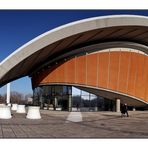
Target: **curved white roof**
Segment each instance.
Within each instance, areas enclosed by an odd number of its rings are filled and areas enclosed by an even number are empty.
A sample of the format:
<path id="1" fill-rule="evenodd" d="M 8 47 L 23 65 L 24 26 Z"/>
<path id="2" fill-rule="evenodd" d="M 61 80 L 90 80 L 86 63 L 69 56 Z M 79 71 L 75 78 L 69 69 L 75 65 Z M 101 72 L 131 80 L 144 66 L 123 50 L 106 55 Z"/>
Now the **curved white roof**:
<path id="1" fill-rule="evenodd" d="M 131 15 L 112 15 L 110 16 L 96 17 L 82 20 L 67 24 L 57 28 L 49 31 L 35 38 L 19 48 L 9 56 L 0 63 L 0 86 L 1 86 L 12 80 L 19 78 L 23 76 L 30 75 L 32 71 L 44 63 L 57 57 L 65 53 L 70 52 L 78 48 L 86 46 L 90 44 L 115 41 L 128 41 L 142 44 L 143 48 L 138 49 L 148 53 L 147 47 L 148 43 L 147 37 L 148 33 L 148 17 Z"/>

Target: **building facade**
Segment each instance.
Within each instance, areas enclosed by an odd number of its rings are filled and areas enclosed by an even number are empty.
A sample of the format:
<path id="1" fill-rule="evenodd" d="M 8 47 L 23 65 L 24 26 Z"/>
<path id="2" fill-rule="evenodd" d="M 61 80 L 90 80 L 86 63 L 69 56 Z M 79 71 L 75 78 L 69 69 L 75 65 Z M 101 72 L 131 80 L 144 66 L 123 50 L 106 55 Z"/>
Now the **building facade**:
<path id="1" fill-rule="evenodd" d="M 100 97 L 104 97 L 106 101 L 106 99 L 111 100 L 111 102 L 114 102 L 112 108 L 108 107 L 108 110 L 114 110 L 115 106 L 115 101 L 120 98 L 121 103 L 128 103 L 128 105 L 133 107 L 142 106 L 138 102 L 139 99 L 144 100 L 146 103 L 148 100 L 148 78 L 147 80 L 148 73 L 148 69 L 144 67 L 148 67 L 148 61 L 147 56 L 144 52 L 140 52 L 137 50 L 129 48 L 110 48 L 99 51 L 95 50 L 94 52 L 87 53 L 84 55 L 77 55 L 69 59 L 65 59 L 48 68 L 33 75 L 32 80 L 33 86 L 35 89 L 36 94 L 40 92 L 41 97 L 45 99 L 45 95 L 50 96 L 44 100 L 50 100 L 49 104 L 54 104 L 51 98 L 57 98 L 61 97 L 67 99 L 67 109 L 73 105 L 72 103 L 73 99 L 72 94 L 72 86 L 75 86 L 83 90 L 86 90 L 85 87 L 90 88 L 89 92 L 96 95 L 96 100 Z M 81 107 L 85 106 L 81 102 L 81 96 L 80 96 L 78 104 Z M 99 110 L 98 106 L 101 105 L 96 102 L 96 109 L 92 110 Z M 104 93 L 100 93 L 97 90 L 103 89 Z M 104 92 L 107 91 L 111 94 L 110 95 Z M 114 93 L 119 95 L 114 95 L 110 93 Z M 126 99 L 122 95 L 126 95 Z M 48 90 L 48 86 L 50 89 L 52 90 Z M 63 94 L 66 95 L 68 96 L 63 96 Z M 56 89 L 53 91 L 54 87 Z M 96 90 L 95 92 L 92 90 Z M 87 106 L 91 106 L 90 104 Z M 72 110 L 71 108 L 68 110 Z"/>
<path id="2" fill-rule="evenodd" d="M 11 55 L 3 61 L 1 63 L 0 82 L 1 86 L 15 79 L 28 75 L 32 81 L 32 87 L 34 91 L 34 105 L 39 105 L 43 108 L 54 110 L 65 110 L 72 111 L 76 110 L 87 111 L 97 111 L 101 110 L 120 111 L 120 104 L 127 103 L 129 107 L 133 108 L 146 109 L 148 104 L 148 56 L 147 58 L 148 50 L 148 18 L 141 16 L 119 15 L 117 16 L 109 16 L 92 18 L 72 23 L 52 30 L 42 35 L 31 41 L 17 50 Z M 74 92 L 80 92 L 79 95 L 74 95 Z"/>

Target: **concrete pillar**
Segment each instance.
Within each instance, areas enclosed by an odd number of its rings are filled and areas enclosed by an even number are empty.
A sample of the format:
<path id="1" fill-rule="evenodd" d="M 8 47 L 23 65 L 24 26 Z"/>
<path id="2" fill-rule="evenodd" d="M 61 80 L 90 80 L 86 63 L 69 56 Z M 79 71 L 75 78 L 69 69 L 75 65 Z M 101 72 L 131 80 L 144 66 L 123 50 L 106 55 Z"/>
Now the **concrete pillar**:
<path id="1" fill-rule="evenodd" d="M 9 104 L 10 104 L 10 83 L 8 83 L 7 86 L 7 96 L 6 103 Z"/>
<path id="2" fill-rule="evenodd" d="M 120 112 L 120 99 L 116 99 L 116 112 Z"/>
<path id="3" fill-rule="evenodd" d="M 56 96 L 54 99 L 54 109 L 55 111 L 58 106 L 58 102 Z"/>
<path id="4" fill-rule="evenodd" d="M 72 95 L 69 95 L 68 105 L 69 111 L 70 113 L 72 110 Z"/>

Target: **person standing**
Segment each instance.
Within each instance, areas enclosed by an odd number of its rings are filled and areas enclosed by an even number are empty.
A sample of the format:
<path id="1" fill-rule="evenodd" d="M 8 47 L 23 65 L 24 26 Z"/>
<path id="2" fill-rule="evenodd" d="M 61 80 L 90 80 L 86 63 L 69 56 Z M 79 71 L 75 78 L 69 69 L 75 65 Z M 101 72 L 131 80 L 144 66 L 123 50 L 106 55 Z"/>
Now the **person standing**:
<path id="1" fill-rule="evenodd" d="M 79 104 L 77 102 L 76 109 L 77 107 L 77 112 L 79 109 Z"/>
<path id="2" fill-rule="evenodd" d="M 121 117 L 124 117 L 125 115 L 125 105 L 123 104 L 121 104 Z"/>

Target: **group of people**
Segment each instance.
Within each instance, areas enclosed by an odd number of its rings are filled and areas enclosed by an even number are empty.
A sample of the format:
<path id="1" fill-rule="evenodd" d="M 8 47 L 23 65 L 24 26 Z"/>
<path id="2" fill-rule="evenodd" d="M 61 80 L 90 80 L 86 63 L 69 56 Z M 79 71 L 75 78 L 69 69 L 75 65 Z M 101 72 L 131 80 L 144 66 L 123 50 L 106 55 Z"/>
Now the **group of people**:
<path id="1" fill-rule="evenodd" d="M 121 107 L 121 117 L 125 117 L 125 114 L 128 118 L 129 117 L 127 104 L 122 104 Z"/>

